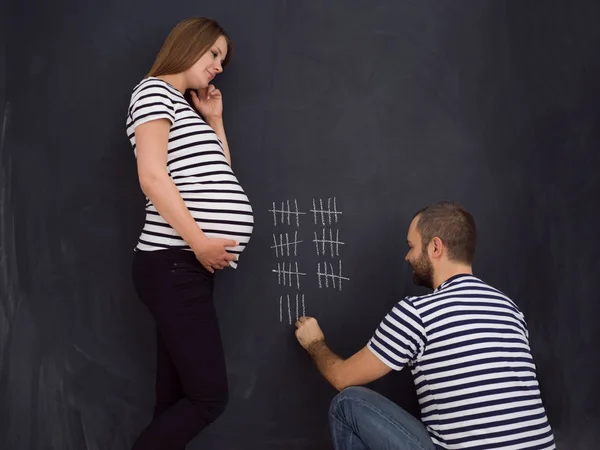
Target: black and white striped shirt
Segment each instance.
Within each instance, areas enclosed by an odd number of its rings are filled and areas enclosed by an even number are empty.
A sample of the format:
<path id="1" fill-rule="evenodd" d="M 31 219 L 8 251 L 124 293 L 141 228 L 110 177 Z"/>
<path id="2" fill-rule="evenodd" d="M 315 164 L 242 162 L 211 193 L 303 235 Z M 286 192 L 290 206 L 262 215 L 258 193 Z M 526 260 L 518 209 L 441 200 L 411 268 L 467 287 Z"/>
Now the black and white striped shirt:
<path id="1" fill-rule="evenodd" d="M 152 120 L 167 118 L 171 124 L 168 141 L 167 168 L 169 175 L 177 187 L 189 211 L 207 237 L 231 239 L 239 242 L 240 246 L 226 249 L 231 253 L 239 256 L 249 242 L 253 229 L 253 212 L 249 200 L 226 159 L 222 143 L 214 131 L 188 103 L 180 92 L 161 79 L 150 77 L 140 82 L 132 91 L 126 125 L 129 138 L 137 157 L 134 129 L 138 126 Z M 145 223 L 137 244 L 136 250 L 151 251 L 169 248 L 192 250 L 178 234 L 159 214 L 151 201 L 147 198 Z M 235 268 L 238 264 L 234 261 L 229 264 Z"/>
<path id="2" fill-rule="evenodd" d="M 554 437 L 540 395 L 535 366 L 530 350 L 525 318 L 516 305 L 504 294 L 471 275 L 458 275 L 446 281 L 431 294 L 419 297 L 408 297 L 397 303 L 380 324 L 368 344 L 371 351 L 392 369 L 401 370 L 407 363 L 411 367 L 424 423 L 437 449 L 504 450 L 532 449 L 545 450 L 555 449 Z"/>

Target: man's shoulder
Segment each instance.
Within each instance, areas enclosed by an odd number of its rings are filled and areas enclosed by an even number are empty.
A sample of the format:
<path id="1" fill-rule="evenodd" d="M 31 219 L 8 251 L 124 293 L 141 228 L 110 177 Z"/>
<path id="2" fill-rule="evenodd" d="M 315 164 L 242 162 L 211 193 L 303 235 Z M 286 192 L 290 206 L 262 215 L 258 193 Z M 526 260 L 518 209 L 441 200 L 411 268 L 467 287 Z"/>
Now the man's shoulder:
<path id="1" fill-rule="evenodd" d="M 415 309 L 419 310 L 430 307 L 435 304 L 452 302 L 454 300 L 459 301 L 467 299 L 474 299 L 478 298 L 485 299 L 496 299 L 508 303 L 514 308 L 518 310 L 518 307 L 507 294 L 479 278 L 472 275 L 468 275 L 449 279 L 443 283 L 436 289 L 430 293 L 418 296 L 408 296 L 401 300 L 409 302 Z"/>

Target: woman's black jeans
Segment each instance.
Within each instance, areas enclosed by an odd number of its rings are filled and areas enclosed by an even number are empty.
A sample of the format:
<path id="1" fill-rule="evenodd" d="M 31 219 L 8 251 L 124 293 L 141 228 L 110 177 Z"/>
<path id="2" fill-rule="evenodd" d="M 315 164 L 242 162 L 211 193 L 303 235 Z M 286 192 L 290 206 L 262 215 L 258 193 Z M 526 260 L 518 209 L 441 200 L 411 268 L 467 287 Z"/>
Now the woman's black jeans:
<path id="1" fill-rule="evenodd" d="M 134 284 L 139 297 L 155 318 L 157 330 L 156 404 L 152 421 L 135 442 L 132 450 L 184 450 L 186 444 L 208 425 L 218 418 L 225 409 L 228 398 L 228 384 L 221 337 L 213 301 L 213 291 L 214 275 L 207 271 L 197 260 L 192 251 L 167 249 L 155 251 L 136 251 L 132 268 Z"/>

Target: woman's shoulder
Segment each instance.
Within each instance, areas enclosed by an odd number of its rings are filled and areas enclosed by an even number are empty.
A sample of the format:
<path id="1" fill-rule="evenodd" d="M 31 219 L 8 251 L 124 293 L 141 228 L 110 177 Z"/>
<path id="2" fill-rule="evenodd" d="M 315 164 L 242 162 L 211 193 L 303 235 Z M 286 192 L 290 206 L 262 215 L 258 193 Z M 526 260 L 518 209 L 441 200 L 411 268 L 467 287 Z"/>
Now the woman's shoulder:
<path id="1" fill-rule="evenodd" d="M 149 91 L 146 93 L 151 93 L 167 95 L 173 99 L 177 98 L 182 97 L 181 93 L 172 86 L 167 82 L 159 78 L 155 77 L 145 77 L 140 81 L 133 87 L 131 97 L 132 101 L 143 91 Z"/>
<path id="2" fill-rule="evenodd" d="M 145 77 L 138 82 L 132 89 L 132 95 L 134 95 L 138 92 L 144 88 L 148 88 L 154 86 L 164 89 L 168 89 L 168 84 L 159 78 L 153 77 Z"/>

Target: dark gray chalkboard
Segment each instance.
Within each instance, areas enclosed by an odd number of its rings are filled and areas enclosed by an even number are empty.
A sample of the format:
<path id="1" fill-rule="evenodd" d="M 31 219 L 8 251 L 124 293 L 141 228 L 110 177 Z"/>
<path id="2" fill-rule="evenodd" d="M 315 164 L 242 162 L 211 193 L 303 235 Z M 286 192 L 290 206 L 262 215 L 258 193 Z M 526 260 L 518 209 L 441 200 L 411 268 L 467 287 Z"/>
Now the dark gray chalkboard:
<path id="1" fill-rule="evenodd" d="M 167 32 L 181 19 L 195 14 L 215 17 L 228 29 L 236 45 L 233 62 L 217 83 L 224 93 L 226 126 L 235 170 L 254 207 L 257 228 L 237 270 L 218 273 L 216 296 L 230 376 L 231 400 L 226 413 L 190 445 L 190 449 L 324 449 L 330 446 L 326 409 L 335 392 L 320 377 L 296 341 L 288 321 L 287 296 L 304 295 L 306 312 L 317 316 L 333 349 L 347 357 L 364 345 L 389 307 L 403 295 L 418 293 L 403 262 L 405 231 L 413 211 L 431 202 L 447 198 L 463 202 L 476 216 L 480 232 L 476 274 L 509 294 L 526 313 L 543 394 L 560 449 L 587 450 L 598 447 L 600 411 L 599 300 L 598 295 L 600 127 L 600 6 L 596 1 L 559 2 L 316 1 L 195 1 L 116 0 L 94 3 L 71 0 L 3 1 L 0 65 L 0 448 L 9 450 L 44 449 L 127 449 L 152 415 L 154 334 L 152 319 L 135 297 L 130 279 L 131 254 L 143 220 L 143 198 L 137 183 L 133 155 L 125 134 L 125 116 L 131 90 L 146 72 Z M 340 255 L 317 255 L 313 238 L 323 225 L 313 223 L 312 200 L 335 198 L 339 212 Z M 410 374 L 404 370 L 372 385 L 418 415 Z M 318 287 L 317 264 L 343 261 L 343 290 Z M 299 226 L 274 224 L 271 208 L 296 199 L 301 213 Z M 275 257 L 273 235 L 297 232 L 300 240 L 297 256 Z M 275 268 L 285 260 L 302 270 L 301 287 L 278 286 Z M 279 296 L 284 296 L 280 323 Z"/>

